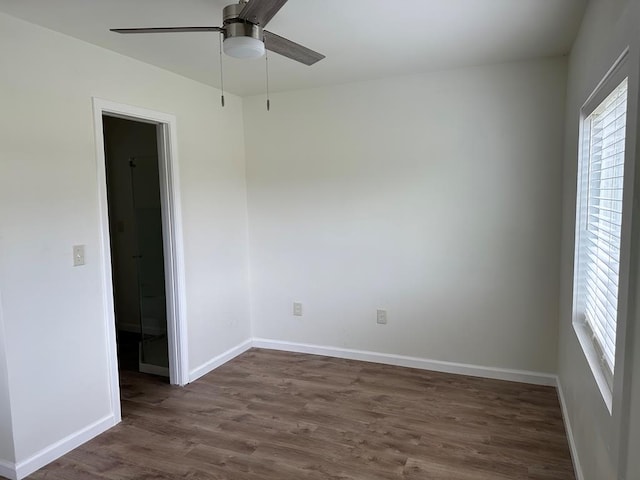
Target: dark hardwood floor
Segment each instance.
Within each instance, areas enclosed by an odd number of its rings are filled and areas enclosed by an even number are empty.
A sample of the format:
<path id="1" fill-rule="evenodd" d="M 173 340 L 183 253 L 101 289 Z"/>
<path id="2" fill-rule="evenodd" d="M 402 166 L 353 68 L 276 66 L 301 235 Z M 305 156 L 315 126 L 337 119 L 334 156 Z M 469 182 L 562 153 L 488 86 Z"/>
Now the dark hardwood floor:
<path id="1" fill-rule="evenodd" d="M 555 388 L 454 375 L 317 356 L 253 349 L 184 388 L 168 386 L 163 379 L 130 372 L 121 373 L 123 423 L 28 477 L 32 479 L 129 479 L 254 480 L 341 479 L 374 480 L 379 479 L 462 480 L 575 479 Z"/>

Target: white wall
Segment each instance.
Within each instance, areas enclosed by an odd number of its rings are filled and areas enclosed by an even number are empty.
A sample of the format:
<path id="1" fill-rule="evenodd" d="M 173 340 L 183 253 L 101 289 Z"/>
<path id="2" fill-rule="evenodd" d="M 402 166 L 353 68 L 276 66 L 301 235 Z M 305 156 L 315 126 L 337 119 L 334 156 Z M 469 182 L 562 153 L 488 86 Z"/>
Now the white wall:
<path id="1" fill-rule="evenodd" d="M 638 42 L 640 35 L 640 2 L 636 0 L 591 0 L 584 18 L 581 29 L 570 56 L 567 97 L 564 178 L 560 329 L 558 370 L 580 463 L 586 480 L 607 480 L 621 478 L 632 480 L 639 479 L 638 462 L 640 418 L 640 395 L 639 391 L 640 359 L 636 353 L 635 365 L 629 364 L 636 392 L 633 401 L 629 424 L 636 443 L 629 448 L 630 455 L 628 470 L 625 478 L 624 465 L 619 465 L 618 456 L 611 450 L 618 433 L 615 423 L 609 414 L 574 332 L 571 321 L 575 215 L 576 175 L 577 168 L 579 112 L 582 105 L 626 47 L 632 46 L 630 62 L 637 70 Z M 640 348 L 640 339 L 631 332 L 629 348 L 638 352 Z M 637 109 L 633 106 L 632 114 L 637 115 Z M 638 87 L 631 85 L 630 90 Z"/>
<path id="2" fill-rule="evenodd" d="M 556 372 L 561 181 L 566 61 L 560 58 L 467 69 L 271 95 L 271 112 L 266 112 L 263 96 L 244 99 L 250 232 L 250 251 L 253 330 L 257 337 L 531 371 Z M 376 325 L 376 308 L 388 309 L 388 325 Z M 292 317 L 292 301 L 303 302 L 304 317 Z"/>
<path id="3" fill-rule="evenodd" d="M 2 299 L 0 294 L 0 475 L 2 475 L 2 463 L 12 464 L 15 460 L 15 456 L 12 431 L 12 426 L 10 402 L 7 369 L 3 313 L 2 310 Z"/>
<path id="4" fill-rule="evenodd" d="M 196 368 L 249 337 L 246 194 L 241 99 L 230 95 L 224 111 L 219 105 L 219 91 L 162 70 L 36 26 L 0 14 L 0 106 L 0 288 L 3 294 L 8 370 L 15 435 L 16 459 L 22 461 L 49 445 L 110 413 L 99 248 L 99 229 L 96 158 L 91 101 L 92 96 L 172 114 L 177 117 L 179 162 L 182 197 L 190 369 Z M 87 266 L 72 268 L 71 246 L 85 243 Z"/>

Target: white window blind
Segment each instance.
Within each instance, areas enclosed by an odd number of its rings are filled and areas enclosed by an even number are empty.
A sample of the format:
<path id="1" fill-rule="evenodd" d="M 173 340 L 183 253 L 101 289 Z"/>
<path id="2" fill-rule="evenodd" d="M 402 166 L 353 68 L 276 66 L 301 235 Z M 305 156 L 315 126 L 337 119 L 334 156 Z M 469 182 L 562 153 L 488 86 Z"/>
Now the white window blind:
<path id="1" fill-rule="evenodd" d="M 583 319 L 591 334 L 594 345 L 601 358 L 601 362 L 611 386 L 615 364 L 615 355 L 622 214 L 627 100 L 627 78 L 612 93 L 585 118 L 583 125 L 583 147 L 580 162 L 581 180 L 579 190 L 579 207 L 578 244 L 579 248 L 578 281 L 578 312 Z"/>

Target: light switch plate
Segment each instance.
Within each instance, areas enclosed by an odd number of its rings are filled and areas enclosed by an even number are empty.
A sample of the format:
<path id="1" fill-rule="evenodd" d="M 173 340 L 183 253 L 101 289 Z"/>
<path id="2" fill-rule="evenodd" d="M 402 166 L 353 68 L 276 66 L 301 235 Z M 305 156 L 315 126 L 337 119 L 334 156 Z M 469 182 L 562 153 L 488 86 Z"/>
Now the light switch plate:
<path id="1" fill-rule="evenodd" d="M 76 245 L 74 246 L 73 247 L 73 266 L 80 266 L 85 265 L 85 246 L 83 245 Z"/>
<path id="2" fill-rule="evenodd" d="M 382 309 L 378 309 L 377 312 L 377 323 L 380 324 L 387 324 L 387 311 Z"/>
<path id="3" fill-rule="evenodd" d="M 293 315 L 296 316 L 302 316 L 302 303 L 296 302 L 294 302 L 293 305 Z"/>

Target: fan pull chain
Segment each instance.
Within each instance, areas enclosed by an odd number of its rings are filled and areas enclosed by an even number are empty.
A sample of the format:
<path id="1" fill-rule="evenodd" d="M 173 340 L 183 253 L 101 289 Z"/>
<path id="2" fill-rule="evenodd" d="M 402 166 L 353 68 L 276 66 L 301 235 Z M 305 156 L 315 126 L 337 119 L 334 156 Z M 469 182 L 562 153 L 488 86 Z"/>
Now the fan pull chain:
<path id="1" fill-rule="evenodd" d="M 220 33 L 219 38 L 219 59 L 220 73 L 221 95 L 221 106 L 224 107 L 225 105 L 224 89 L 223 68 L 223 58 L 222 51 L 223 35 L 224 34 Z"/>
<path id="2" fill-rule="evenodd" d="M 266 93 L 267 99 L 266 101 L 267 111 L 270 111 L 270 107 L 269 88 L 269 67 L 268 52 L 269 51 L 265 50 L 265 54 L 266 76 Z"/>

